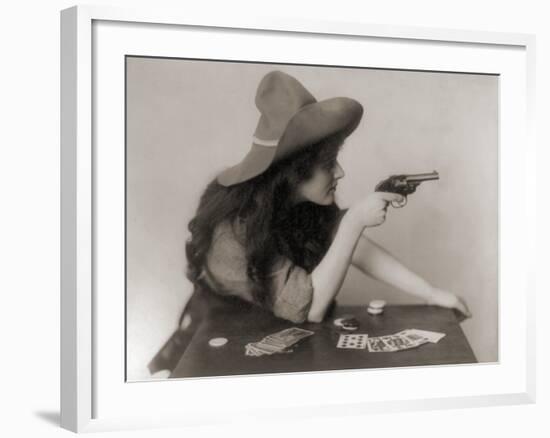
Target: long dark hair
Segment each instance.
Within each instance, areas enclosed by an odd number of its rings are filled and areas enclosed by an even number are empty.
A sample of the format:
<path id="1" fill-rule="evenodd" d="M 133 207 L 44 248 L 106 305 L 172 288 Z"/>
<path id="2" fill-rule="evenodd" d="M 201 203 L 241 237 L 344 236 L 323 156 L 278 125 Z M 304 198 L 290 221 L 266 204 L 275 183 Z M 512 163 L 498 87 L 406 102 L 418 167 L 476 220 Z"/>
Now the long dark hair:
<path id="1" fill-rule="evenodd" d="M 324 206 L 309 202 L 293 203 L 296 187 L 302 182 L 310 178 L 316 166 L 333 167 L 336 163 L 336 157 L 343 142 L 342 136 L 333 136 L 305 148 L 288 158 L 280 161 L 258 176 L 248 181 L 228 187 L 221 186 L 215 179 L 208 185 L 201 197 L 195 217 L 187 224 L 192 237 L 186 242 L 187 276 L 194 283 L 200 282 L 200 277 L 212 239 L 214 231 L 219 224 L 226 221 L 233 225 L 237 221 L 243 224 L 248 276 L 252 282 L 254 299 L 261 304 L 265 303 L 269 293 L 269 274 L 277 257 L 287 257 L 295 264 L 310 272 L 316 267 L 330 246 L 331 238 L 340 210 L 336 204 Z"/>

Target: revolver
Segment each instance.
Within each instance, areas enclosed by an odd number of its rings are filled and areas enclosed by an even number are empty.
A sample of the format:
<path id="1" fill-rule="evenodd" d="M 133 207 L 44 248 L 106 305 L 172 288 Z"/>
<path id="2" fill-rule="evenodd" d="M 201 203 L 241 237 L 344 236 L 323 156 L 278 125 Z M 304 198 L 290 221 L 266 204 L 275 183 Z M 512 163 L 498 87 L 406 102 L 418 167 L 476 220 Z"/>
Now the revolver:
<path id="1" fill-rule="evenodd" d="M 391 204 L 394 208 L 401 208 L 405 206 L 407 202 L 407 195 L 415 192 L 417 186 L 419 186 L 423 181 L 438 180 L 439 176 L 438 171 L 434 171 L 429 173 L 406 175 L 393 175 L 377 184 L 374 191 L 381 192 L 385 192 L 396 193 L 404 196 L 404 200 L 402 202 L 392 201 Z"/>

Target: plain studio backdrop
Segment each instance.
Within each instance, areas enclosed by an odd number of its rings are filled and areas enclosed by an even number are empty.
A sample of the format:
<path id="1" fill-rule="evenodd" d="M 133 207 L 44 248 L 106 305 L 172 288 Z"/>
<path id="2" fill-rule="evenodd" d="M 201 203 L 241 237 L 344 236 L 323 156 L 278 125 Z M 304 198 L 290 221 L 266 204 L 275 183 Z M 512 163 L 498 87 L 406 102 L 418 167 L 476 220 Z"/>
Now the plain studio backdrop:
<path id="1" fill-rule="evenodd" d="M 438 287 L 450 290 L 465 298 L 473 314 L 462 326 L 478 360 L 485 362 L 498 360 L 498 77 L 487 75 L 351 68 L 281 65 L 128 57 L 127 64 L 127 337 L 128 380 L 147 379 L 146 365 L 175 329 L 179 314 L 190 296 L 193 287 L 185 277 L 185 242 L 188 237 L 187 224 L 194 214 L 203 188 L 223 169 L 238 162 L 248 151 L 259 114 L 254 104 L 257 85 L 266 72 L 278 69 L 293 75 L 319 100 L 339 96 L 353 97 L 365 107 L 364 117 L 357 130 L 347 139 L 339 160 L 346 174 L 338 186 L 337 199 L 340 207 L 346 207 L 372 192 L 379 181 L 393 174 L 439 171 L 440 180 L 423 183 L 409 198 L 407 206 L 401 209 L 390 208 L 387 220 L 381 227 L 367 229 L 367 234 L 390 251 L 407 266 Z M 343 304 L 365 304 L 371 299 L 382 298 L 390 304 L 419 303 L 418 299 L 375 281 L 351 267 L 337 300 Z"/>

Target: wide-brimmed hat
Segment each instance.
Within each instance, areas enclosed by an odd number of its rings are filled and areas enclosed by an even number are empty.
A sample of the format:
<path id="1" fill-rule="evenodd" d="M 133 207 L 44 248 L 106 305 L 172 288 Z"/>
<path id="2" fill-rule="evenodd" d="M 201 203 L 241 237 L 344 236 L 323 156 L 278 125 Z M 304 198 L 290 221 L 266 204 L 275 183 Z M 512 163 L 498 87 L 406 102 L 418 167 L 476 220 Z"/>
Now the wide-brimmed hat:
<path id="1" fill-rule="evenodd" d="M 318 102 L 298 80 L 288 74 L 278 71 L 272 71 L 263 77 L 258 87 L 255 102 L 261 114 L 254 135 L 251 149 L 240 163 L 221 172 L 217 178 L 218 183 L 224 186 L 231 186 L 248 180 L 264 172 L 270 165 L 295 153 L 304 147 L 317 143 L 323 139 L 339 133 L 344 137 L 350 135 L 358 125 L 363 113 L 363 108 L 360 103 L 351 98 L 337 97 Z"/>

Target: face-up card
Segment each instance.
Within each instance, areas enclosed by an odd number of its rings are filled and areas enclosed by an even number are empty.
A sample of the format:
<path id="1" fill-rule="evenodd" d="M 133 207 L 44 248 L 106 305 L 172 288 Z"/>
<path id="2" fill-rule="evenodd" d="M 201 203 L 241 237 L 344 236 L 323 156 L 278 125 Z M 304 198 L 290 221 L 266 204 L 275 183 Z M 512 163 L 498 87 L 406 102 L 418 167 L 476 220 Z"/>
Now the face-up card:
<path id="1" fill-rule="evenodd" d="M 368 334 L 342 334 L 339 338 L 337 348 L 350 349 L 365 349 L 367 345 Z"/>
<path id="2" fill-rule="evenodd" d="M 393 349 L 398 350 L 402 350 L 410 348 L 414 346 L 414 344 L 406 338 L 403 335 L 403 337 L 396 335 L 390 335 L 388 336 L 384 336 L 382 337 L 383 341 L 387 344 Z"/>
<path id="3" fill-rule="evenodd" d="M 411 329 L 407 329 L 395 334 L 398 336 L 404 337 L 405 338 L 414 344 L 420 345 L 429 341 L 429 339 Z"/>
<path id="4" fill-rule="evenodd" d="M 390 343 L 386 341 L 385 337 L 375 337 L 370 339 L 369 337 L 367 345 L 369 352 L 393 352 L 399 350 L 395 346 Z"/>
<path id="5" fill-rule="evenodd" d="M 424 330 L 414 329 L 410 329 L 409 332 L 425 337 L 428 341 L 432 343 L 436 343 L 441 339 L 447 335 L 444 333 L 437 332 Z"/>

